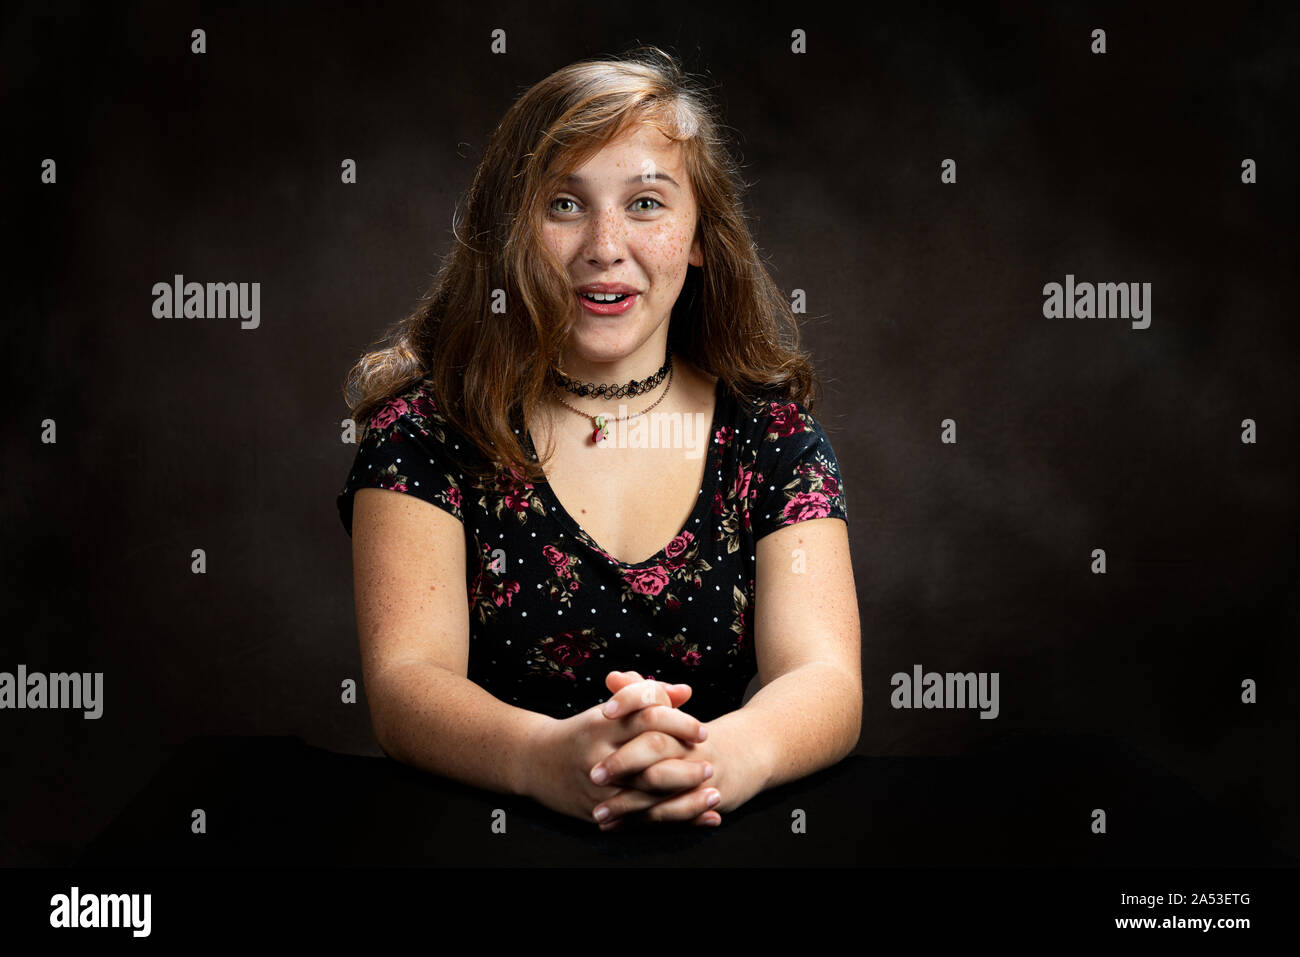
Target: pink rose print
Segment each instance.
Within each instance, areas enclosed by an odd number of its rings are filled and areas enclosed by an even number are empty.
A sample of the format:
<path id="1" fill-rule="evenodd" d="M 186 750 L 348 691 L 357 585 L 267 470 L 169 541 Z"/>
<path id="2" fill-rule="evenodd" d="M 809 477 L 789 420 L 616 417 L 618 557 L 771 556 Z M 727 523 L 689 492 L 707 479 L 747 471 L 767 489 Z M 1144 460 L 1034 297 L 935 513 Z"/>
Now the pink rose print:
<path id="1" fill-rule="evenodd" d="M 658 595 L 669 582 L 669 577 L 666 571 L 660 566 L 653 566 L 645 569 L 635 569 L 627 571 L 624 577 L 634 593 L 652 596 Z"/>
<path id="2" fill-rule="evenodd" d="M 668 567 L 679 567 L 682 563 L 682 557 L 694 539 L 694 535 L 689 532 L 683 532 L 668 544 L 665 550 Z"/>
<path id="3" fill-rule="evenodd" d="M 526 481 L 526 475 L 515 467 L 511 466 L 508 470 L 507 482 L 516 486 L 522 485 L 524 489 L 533 489 L 533 483 Z"/>
<path id="4" fill-rule="evenodd" d="M 566 667 L 574 667 L 580 665 L 591 656 L 589 649 L 574 640 L 573 634 L 565 633 L 547 648 L 548 655 L 559 664 Z M 573 679 L 574 675 L 570 674 L 566 676 Z"/>
<path id="5" fill-rule="evenodd" d="M 726 445 L 731 441 L 734 431 L 730 426 L 723 426 L 715 433 L 714 440 L 715 444 L 722 445 Z"/>
<path id="6" fill-rule="evenodd" d="M 509 606 L 513 595 L 518 593 L 521 585 L 517 582 L 510 582 L 502 586 L 501 590 L 491 598 L 498 608 L 503 605 Z"/>
<path id="7" fill-rule="evenodd" d="M 503 493 L 502 497 L 505 507 L 513 511 L 520 513 L 530 510 L 533 505 L 530 494 L 534 487 L 532 483 L 525 480 L 525 476 L 513 467 L 497 473 L 497 489 Z"/>
<path id="8" fill-rule="evenodd" d="M 753 473 L 741 467 L 734 484 L 734 496 L 739 499 L 744 499 L 748 497 Z"/>
<path id="9" fill-rule="evenodd" d="M 371 418 L 369 424 L 371 429 L 382 429 L 386 428 L 402 415 L 409 411 L 409 406 L 403 398 L 394 398 L 381 407 Z"/>
<path id="10" fill-rule="evenodd" d="M 662 639 L 659 645 L 659 650 L 670 657 L 687 665 L 698 665 L 702 659 L 696 644 L 688 642 L 683 634 L 679 633 L 670 638 Z"/>
<path id="11" fill-rule="evenodd" d="M 408 492 L 407 477 L 398 471 L 398 466 L 394 462 L 376 476 L 377 487 L 400 492 Z"/>
<path id="12" fill-rule="evenodd" d="M 770 403 L 773 411 L 770 422 L 767 427 L 767 434 L 783 437 L 806 430 L 796 406 L 793 402 L 783 405 L 774 402 Z"/>
<path id="13" fill-rule="evenodd" d="M 819 492 L 801 492 L 790 499 L 783 511 L 783 517 L 791 523 L 801 521 L 825 517 L 829 515 L 830 509 L 829 503 L 825 495 Z"/>
<path id="14" fill-rule="evenodd" d="M 462 494 L 459 488 L 453 487 L 447 489 L 445 493 L 447 501 L 455 507 L 459 509 L 462 505 Z"/>
<path id="15" fill-rule="evenodd" d="M 566 552 L 555 544 L 549 544 L 542 547 L 543 557 L 551 567 L 552 576 L 546 584 L 548 597 L 568 607 L 571 603 L 570 593 L 578 591 L 581 585 L 581 577 L 578 570 L 576 557 Z"/>
<path id="16" fill-rule="evenodd" d="M 592 658 L 594 651 L 606 647 L 606 641 L 589 628 L 574 632 L 567 632 L 554 636 L 543 637 L 533 648 L 528 668 L 531 672 L 572 681 L 578 680 L 573 669 L 582 666 Z"/>
<path id="17" fill-rule="evenodd" d="M 413 410 L 418 416 L 427 417 L 434 415 L 438 411 L 436 405 L 427 397 L 422 394 L 415 397 L 411 404 Z"/>

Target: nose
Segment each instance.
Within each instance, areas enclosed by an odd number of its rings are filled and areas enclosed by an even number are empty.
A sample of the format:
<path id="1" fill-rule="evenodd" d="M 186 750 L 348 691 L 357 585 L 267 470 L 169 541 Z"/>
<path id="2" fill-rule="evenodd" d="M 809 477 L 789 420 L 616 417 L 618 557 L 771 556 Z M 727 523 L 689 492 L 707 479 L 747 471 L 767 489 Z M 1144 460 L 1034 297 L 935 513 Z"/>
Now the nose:
<path id="1" fill-rule="evenodd" d="M 623 261 L 625 253 L 625 228 L 621 210 L 610 208 L 597 212 L 589 219 L 584 240 L 583 255 L 589 265 L 602 268 L 618 264 Z"/>

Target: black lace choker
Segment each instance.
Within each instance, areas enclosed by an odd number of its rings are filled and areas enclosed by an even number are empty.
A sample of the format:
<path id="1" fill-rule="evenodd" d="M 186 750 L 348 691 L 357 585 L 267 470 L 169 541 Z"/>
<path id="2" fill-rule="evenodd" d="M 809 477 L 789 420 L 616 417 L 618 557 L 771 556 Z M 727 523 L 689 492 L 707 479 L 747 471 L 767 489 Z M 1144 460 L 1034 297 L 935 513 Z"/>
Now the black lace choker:
<path id="1" fill-rule="evenodd" d="M 552 366 L 552 377 L 557 385 L 576 395 L 583 397 L 594 396 L 605 398 L 623 398 L 641 395 L 657 387 L 668 373 L 672 365 L 671 351 L 667 351 L 665 363 L 659 370 L 648 378 L 641 380 L 634 379 L 624 385 L 616 385 L 581 383 L 571 378 L 557 368 Z"/>

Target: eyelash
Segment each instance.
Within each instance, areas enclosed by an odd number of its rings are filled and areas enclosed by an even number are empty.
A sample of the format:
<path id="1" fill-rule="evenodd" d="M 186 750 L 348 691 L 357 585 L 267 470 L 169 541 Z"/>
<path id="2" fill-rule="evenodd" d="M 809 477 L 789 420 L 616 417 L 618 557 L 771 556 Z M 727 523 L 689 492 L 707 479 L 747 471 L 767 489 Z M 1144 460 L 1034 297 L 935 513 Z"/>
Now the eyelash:
<path id="1" fill-rule="evenodd" d="M 562 201 L 573 203 L 577 206 L 577 201 L 569 197 L 558 197 L 553 200 L 548 208 L 548 212 L 559 212 L 554 209 L 555 204 Z M 639 197 L 631 202 L 633 203 L 642 202 L 652 202 L 658 205 L 656 208 L 663 208 L 664 204 L 656 198 L 652 197 Z M 652 212 L 656 210 L 643 210 L 640 212 Z"/>

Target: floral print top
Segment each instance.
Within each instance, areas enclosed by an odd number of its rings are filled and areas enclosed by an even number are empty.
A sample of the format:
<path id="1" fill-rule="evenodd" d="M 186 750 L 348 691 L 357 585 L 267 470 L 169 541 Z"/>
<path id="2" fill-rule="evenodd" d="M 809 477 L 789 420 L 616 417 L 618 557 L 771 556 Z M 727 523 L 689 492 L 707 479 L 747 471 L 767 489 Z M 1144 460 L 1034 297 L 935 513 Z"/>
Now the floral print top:
<path id="1" fill-rule="evenodd" d="M 832 446 L 816 420 L 798 403 L 775 399 L 748 408 L 718 380 L 715 412 L 705 453 L 709 460 L 694 509 L 679 533 L 651 558 L 630 565 L 610 557 L 565 509 L 546 483 L 533 484 L 512 471 L 498 470 L 494 481 L 474 483 L 457 465 L 479 450 L 440 414 L 423 381 L 381 407 L 364 424 L 352 468 L 337 503 L 341 520 L 350 537 L 354 492 L 366 486 L 414 495 L 462 521 L 467 552 L 466 598 L 470 614 L 468 678 L 507 703 L 563 719 L 608 699 L 605 677 L 610 670 L 630 670 L 669 683 L 688 683 L 694 692 L 682 709 L 704 722 L 739 708 L 756 669 L 753 622 L 756 540 L 782 527 L 815 518 L 847 519 L 845 495 Z"/>

